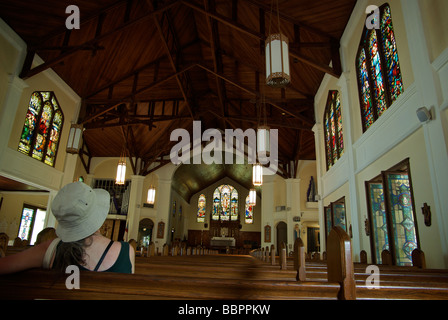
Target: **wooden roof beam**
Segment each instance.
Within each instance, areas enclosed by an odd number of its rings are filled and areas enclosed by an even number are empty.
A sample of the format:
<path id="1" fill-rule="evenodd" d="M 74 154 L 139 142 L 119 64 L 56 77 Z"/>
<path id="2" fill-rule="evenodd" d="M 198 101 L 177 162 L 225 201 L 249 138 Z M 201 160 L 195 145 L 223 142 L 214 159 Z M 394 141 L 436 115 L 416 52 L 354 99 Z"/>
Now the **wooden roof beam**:
<path id="1" fill-rule="evenodd" d="M 31 63 L 25 63 L 20 76 L 23 79 L 27 79 L 41 72 L 53 67 L 66 59 L 72 55 L 85 48 L 95 46 L 99 42 L 119 32 L 127 29 L 133 26 L 138 23 L 140 23 L 155 16 L 159 13 L 169 9 L 178 3 L 178 0 L 163 7 L 153 11 L 144 16 L 128 22 L 123 23 L 114 29 L 100 35 L 97 35 L 92 39 L 82 44 L 73 47 L 69 50 L 63 52 L 58 56 L 42 64 L 31 69 Z M 32 61 L 36 52 L 35 50 L 28 50 L 27 59 Z"/>
<path id="2" fill-rule="evenodd" d="M 265 41 L 267 37 L 263 34 L 257 31 L 252 30 L 247 27 L 224 16 L 217 13 L 211 13 L 204 9 L 194 4 L 187 2 L 189 1 L 182 0 L 181 3 L 216 20 L 236 30 L 252 37 L 253 38 L 263 41 Z M 339 79 L 340 75 L 339 70 L 335 70 L 331 67 L 322 63 L 315 61 L 311 58 L 291 49 L 290 49 L 289 53 L 291 57 L 295 58 L 306 64 L 318 70 L 329 74 Z M 333 55 L 333 59 L 337 56 Z M 336 39 L 336 41 L 340 41 Z M 333 37 L 330 38 L 333 39 Z"/>
<path id="3" fill-rule="evenodd" d="M 212 54 L 212 58 L 215 72 L 223 72 L 223 66 L 222 59 L 220 53 L 218 26 L 215 20 L 209 17 L 206 17 L 206 20 L 210 37 L 210 41 Z M 225 87 L 222 79 L 215 77 L 218 94 L 218 99 L 220 104 L 221 118 L 224 130 L 226 121 L 222 118 L 225 116 L 225 99 L 226 101 Z M 215 2 L 208 0 L 204 0 L 204 4 L 206 11 L 210 12 L 215 12 Z M 236 5 L 233 3 L 233 7 Z"/>
<path id="4" fill-rule="evenodd" d="M 177 59 L 180 52 L 177 37 L 172 28 L 171 22 L 169 21 L 169 17 L 165 11 L 161 12 L 164 16 L 162 22 L 167 21 L 168 25 L 168 38 L 171 33 L 172 40 L 171 43 L 173 48 L 170 48 L 167 38 L 164 34 L 162 27 L 157 14 L 154 14 L 153 17 L 155 25 L 162 40 L 162 43 L 168 55 L 169 60 L 173 70 L 177 73 L 177 62 L 181 59 L 178 59 L 175 61 L 172 55 L 174 50 Z M 191 100 L 188 94 L 189 89 L 185 86 L 189 86 L 189 82 L 184 73 L 175 76 L 177 82 L 180 90 L 188 107 L 190 115 L 194 119 L 194 112 Z M 153 7 L 151 0 L 147 0 L 148 6 Z"/>
<path id="5" fill-rule="evenodd" d="M 198 64 L 199 67 L 231 84 L 236 87 L 246 92 L 256 96 L 257 98 L 261 99 L 262 97 L 261 93 L 257 91 L 247 87 L 221 74 L 215 72 L 209 68 L 202 65 Z M 270 104 L 280 110 L 311 125 L 314 125 L 314 121 L 286 107 L 282 106 L 282 104 L 275 103 L 275 102 L 269 99 L 265 98 L 266 103 Z"/>

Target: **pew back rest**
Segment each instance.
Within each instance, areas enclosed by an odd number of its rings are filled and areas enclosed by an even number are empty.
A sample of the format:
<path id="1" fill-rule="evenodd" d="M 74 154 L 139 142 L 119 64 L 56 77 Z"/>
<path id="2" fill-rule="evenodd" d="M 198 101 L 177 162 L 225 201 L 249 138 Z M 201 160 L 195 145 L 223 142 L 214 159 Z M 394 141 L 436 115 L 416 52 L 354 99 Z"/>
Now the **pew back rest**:
<path id="1" fill-rule="evenodd" d="M 356 293 L 354 275 L 354 267 L 352 257 L 351 243 L 350 238 L 346 232 L 341 227 L 337 226 L 332 228 L 327 241 L 327 277 L 329 282 L 337 282 L 341 284 L 341 289 L 339 299 L 349 300 L 356 299 Z"/>

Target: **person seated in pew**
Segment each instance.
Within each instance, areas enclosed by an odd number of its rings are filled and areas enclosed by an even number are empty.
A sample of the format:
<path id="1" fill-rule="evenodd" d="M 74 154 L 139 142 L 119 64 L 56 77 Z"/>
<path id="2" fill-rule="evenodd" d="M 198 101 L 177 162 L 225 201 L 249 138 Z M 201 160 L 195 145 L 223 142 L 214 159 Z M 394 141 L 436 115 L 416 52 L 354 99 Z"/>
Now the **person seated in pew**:
<path id="1" fill-rule="evenodd" d="M 106 272 L 134 273 L 135 267 L 135 251 L 128 243 L 119 241 L 115 242 L 101 235 L 100 229 L 107 217 L 110 205 L 110 194 L 104 189 L 93 189 L 82 182 L 74 182 L 63 187 L 54 198 L 51 209 L 58 223 L 56 230 L 58 238 L 46 241 L 22 252 L 0 259 L 0 274 L 14 273 L 32 268 L 51 268 L 65 272 L 67 266 L 76 265 L 82 270 Z"/>

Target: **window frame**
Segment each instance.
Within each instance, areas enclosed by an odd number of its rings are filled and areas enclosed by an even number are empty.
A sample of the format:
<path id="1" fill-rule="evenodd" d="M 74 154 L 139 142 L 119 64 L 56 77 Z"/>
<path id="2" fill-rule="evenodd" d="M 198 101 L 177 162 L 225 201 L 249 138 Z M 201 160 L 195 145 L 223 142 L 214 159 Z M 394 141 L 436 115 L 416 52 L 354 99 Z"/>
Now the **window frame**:
<path id="1" fill-rule="evenodd" d="M 372 113 L 373 121 L 372 125 L 380 118 L 378 104 L 378 102 L 375 96 L 375 78 L 372 74 L 372 59 L 369 48 L 370 48 L 369 41 L 372 33 L 375 32 L 377 40 L 378 52 L 380 58 L 380 62 L 382 81 L 384 85 L 384 93 L 386 105 L 385 111 L 390 108 L 393 102 L 392 99 L 391 89 L 387 75 L 387 71 L 386 56 L 384 52 L 383 33 L 381 26 L 386 7 L 388 7 L 391 13 L 390 5 L 386 3 L 379 8 L 380 12 L 379 19 L 380 29 L 371 29 L 371 30 L 364 26 L 358 50 L 356 55 L 355 68 L 357 77 L 358 93 L 360 105 L 360 109 L 363 132 L 365 132 L 370 128 L 365 121 L 363 95 L 363 84 L 361 84 L 361 75 L 359 65 L 359 61 L 363 48 L 366 56 L 367 79 L 369 83 L 369 90 L 372 103 Z M 397 43 L 395 42 L 397 49 L 397 61 L 400 72 L 400 78 L 403 89 L 400 94 L 404 92 L 404 87 L 399 60 Z M 395 30 L 393 30 L 393 31 L 395 35 Z"/>
<path id="2" fill-rule="evenodd" d="M 30 245 L 32 238 L 38 210 L 45 211 L 47 215 L 47 208 L 42 207 L 28 204 L 27 203 L 23 203 L 22 209 L 20 215 L 20 220 L 17 232 L 16 231 L 17 237 L 19 237 L 23 241 L 27 240 Z M 30 225 L 26 239 L 22 239 L 20 236 L 20 232 L 22 224 L 23 213 L 24 209 L 29 209 L 33 210 L 31 225 Z"/>
<path id="3" fill-rule="evenodd" d="M 376 252 L 374 234 L 374 226 L 372 216 L 373 215 L 370 197 L 370 193 L 369 184 L 374 183 L 381 183 L 383 186 L 384 200 L 387 228 L 387 233 L 389 245 L 389 250 L 392 256 L 392 264 L 397 266 L 397 250 L 395 243 L 392 217 L 390 205 L 390 196 L 385 185 L 386 177 L 387 175 L 396 173 L 401 174 L 406 173 L 409 179 L 411 198 L 411 202 L 413 210 L 413 219 L 415 231 L 416 244 L 418 249 L 421 249 L 416 211 L 415 201 L 410 164 L 410 158 L 407 158 L 396 165 L 385 171 L 381 171 L 381 174 L 370 180 L 365 182 L 366 189 L 367 205 L 368 221 L 370 229 L 370 233 L 369 238 L 370 242 L 372 263 L 377 264 L 378 260 L 375 253 Z"/>
<path id="4" fill-rule="evenodd" d="M 18 151 L 30 157 L 51 167 L 55 167 L 56 162 L 61 140 L 62 133 L 64 124 L 64 114 L 61 106 L 54 92 L 52 91 L 43 91 L 33 91 L 30 98 L 24 123 L 22 127 L 21 135 L 19 139 L 17 150 Z M 36 124 L 33 130 L 31 135 L 29 147 L 30 149 L 27 153 L 21 150 L 20 149 L 20 145 L 30 107 L 32 96 L 37 93 L 40 96 L 42 105 L 39 112 L 36 116 Z M 42 153 L 43 154 L 42 159 L 38 159 L 33 156 L 33 151 L 36 145 L 37 141 L 38 131 L 39 133 L 38 125 L 41 121 L 44 108 L 46 101 L 50 101 L 50 105 L 52 110 L 52 114 L 48 128 L 48 132 Z M 61 115 L 61 122 L 59 135 L 55 152 L 54 159 L 52 164 L 48 164 L 46 161 L 47 154 L 51 138 L 55 116 L 58 111 Z M 49 93 L 49 100 L 44 100 L 43 93 Z M 56 111 L 51 98 L 54 98 L 58 107 Z"/>
<path id="5" fill-rule="evenodd" d="M 212 205 L 212 209 L 211 220 L 216 221 L 239 221 L 240 216 L 240 212 L 239 208 L 240 204 L 240 196 L 239 192 L 235 186 L 228 184 L 222 184 L 217 187 L 213 190 L 212 197 L 213 202 Z M 229 194 L 228 215 L 228 219 L 223 219 L 222 202 L 222 190 L 225 186 L 229 187 Z M 236 192 L 236 203 L 234 206 L 232 200 L 232 196 Z M 218 190 L 219 196 L 219 200 L 215 203 L 215 194 Z M 232 208 L 236 207 L 237 211 L 236 215 L 232 215 Z M 218 215 L 214 215 L 214 209 L 216 206 L 219 210 Z M 233 219 L 232 217 L 237 217 Z"/>
<path id="6" fill-rule="evenodd" d="M 348 233 L 347 218 L 346 208 L 345 201 L 345 196 L 338 200 L 330 203 L 329 205 L 324 207 L 324 218 L 325 232 L 325 236 L 326 240 L 332 228 L 335 226 L 334 221 L 334 209 L 335 205 L 342 204 L 344 208 L 344 210 L 345 230 L 344 231 Z M 329 222 L 327 216 L 327 210 L 330 210 L 330 223 L 327 222 Z M 330 230 L 328 230 L 329 225 L 330 226 Z"/>
<path id="7" fill-rule="evenodd" d="M 339 110 L 342 120 L 342 106 L 340 96 L 340 92 L 337 90 L 330 90 L 328 95 L 327 102 L 324 114 L 324 119 L 323 123 L 324 129 L 324 139 L 326 159 L 326 163 L 327 171 L 336 164 L 337 161 L 343 156 L 344 152 L 344 148 L 340 151 L 340 146 L 341 138 L 344 144 L 343 133 L 343 123 L 342 125 L 341 132 L 339 132 L 338 123 L 338 115 L 336 112 L 336 101 L 339 96 Z M 333 157 L 333 150 L 328 142 L 328 136 L 326 126 L 327 121 L 331 121 L 330 117 L 331 111 L 333 109 L 334 117 L 335 135 L 336 158 Z M 331 143 L 332 134 L 329 141 Z M 336 93 L 336 96 L 333 94 Z M 328 157 L 331 156 L 331 159 Z"/>

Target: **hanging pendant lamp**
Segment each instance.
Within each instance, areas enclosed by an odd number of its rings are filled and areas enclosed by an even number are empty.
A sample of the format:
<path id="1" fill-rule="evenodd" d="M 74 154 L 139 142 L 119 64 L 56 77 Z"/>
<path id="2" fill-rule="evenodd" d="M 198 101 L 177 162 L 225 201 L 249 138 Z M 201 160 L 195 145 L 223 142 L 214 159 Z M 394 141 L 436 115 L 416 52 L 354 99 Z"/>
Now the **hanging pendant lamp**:
<path id="1" fill-rule="evenodd" d="M 153 205 L 155 202 L 155 198 L 156 190 L 154 186 L 152 185 L 151 185 L 148 190 L 147 197 L 147 203 Z"/>
<path id="2" fill-rule="evenodd" d="M 271 27 L 273 15 L 274 0 L 272 0 L 269 28 L 269 34 L 266 40 L 265 57 L 266 55 L 266 84 L 271 87 L 278 88 L 285 88 L 290 82 L 289 48 L 288 38 L 281 31 L 279 7 L 278 4 L 278 0 L 276 1 L 278 33 L 271 34 Z"/>
<path id="3" fill-rule="evenodd" d="M 147 203 L 153 205 L 154 205 L 155 201 L 156 188 L 155 188 L 153 183 L 154 181 L 154 173 L 151 178 L 151 183 L 147 193 Z"/>
<path id="4" fill-rule="evenodd" d="M 266 84 L 271 87 L 278 88 L 283 88 L 287 86 L 290 82 L 289 50 L 288 39 L 285 35 L 280 33 L 269 35 L 266 41 Z"/>
<path id="5" fill-rule="evenodd" d="M 124 185 L 125 181 L 126 169 L 126 158 L 124 153 L 124 151 L 120 157 L 120 159 L 117 168 L 116 178 L 115 183 L 118 185 Z"/>
<path id="6" fill-rule="evenodd" d="M 257 132 L 257 151 L 259 155 L 261 154 L 267 156 L 265 157 L 269 157 L 270 153 L 270 127 L 266 125 L 262 125 L 258 127 Z"/>
<path id="7" fill-rule="evenodd" d="M 263 183 L 263 167 L 260 163 L 256 163 L 253 167 L 253 185 L 256 186 L 261 186 Z"/>
<path id="8" fill-rule="evenodd" d="M 251 206 L 255 206 L 256 204 L 256 190 L 253 188 L 251 188 L 249 192 L 249 203 L 247 203 Z"/>

